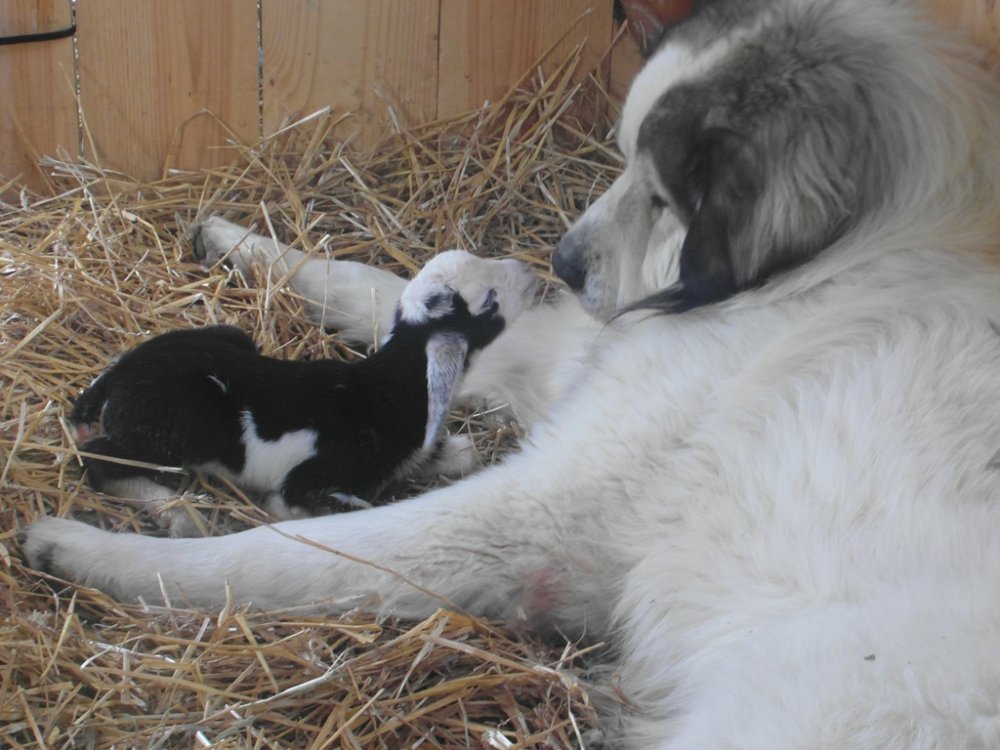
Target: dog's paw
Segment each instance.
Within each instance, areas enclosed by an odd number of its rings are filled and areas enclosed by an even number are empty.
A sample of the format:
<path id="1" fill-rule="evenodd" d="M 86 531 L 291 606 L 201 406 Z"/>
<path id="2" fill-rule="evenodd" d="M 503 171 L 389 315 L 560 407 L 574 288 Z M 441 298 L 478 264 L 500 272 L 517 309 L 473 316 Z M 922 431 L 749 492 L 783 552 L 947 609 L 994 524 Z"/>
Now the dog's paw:
<path id="1" fill-rule="evenodd" d="M 243 243 L 253 236 L 249 230 L 218 216 L 213 216 L 193 225 L 188 231 L 187 238 L 192 244 L 195 257 L 204 267 L 211 267 L 224 260 L 230 261 L 241 271 L 247 271 L 251 259 L 244 257 Z"/>
<path id="2" fill-rule="evenodd" d="M 95 552 L 93 533 L 102 534 L 100 531 L 80 522 L 57 518 L 43 518 L 34 522 L 20 534 L 20 547 L 23 559 L 33 569 L 63 578 L 72 579 L 79 566 L 74 558 L 81 551 L 91 550 Z"/>

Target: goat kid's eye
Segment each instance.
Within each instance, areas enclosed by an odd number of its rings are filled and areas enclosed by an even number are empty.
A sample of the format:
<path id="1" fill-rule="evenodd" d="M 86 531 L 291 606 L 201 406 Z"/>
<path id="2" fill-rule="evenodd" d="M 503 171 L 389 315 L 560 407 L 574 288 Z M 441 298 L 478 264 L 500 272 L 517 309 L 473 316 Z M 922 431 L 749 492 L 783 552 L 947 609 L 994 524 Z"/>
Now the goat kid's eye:
<path id="1" fill-rule="evenodd" d="M 668 205 L 667 200 L 653 193 L 650 198 L 650 203 L 655 214 L 658 214 L 664 210 Z"/>
<path id="2" fill-rule="evenodd" d="M 487 294 L 482 305 L 481 310 L 485 311 L 492 307 L 496 305 L 496 300 L 497 294 L 495 289 L 490 289 Z"/>
<path id="3" fill-rule="evenodd" d="M 425 300 L 425 306 L 428 310 L 432 310 L 443 303 L 445 300 L 445 295 L 441 293 L 433 293 Z"/>

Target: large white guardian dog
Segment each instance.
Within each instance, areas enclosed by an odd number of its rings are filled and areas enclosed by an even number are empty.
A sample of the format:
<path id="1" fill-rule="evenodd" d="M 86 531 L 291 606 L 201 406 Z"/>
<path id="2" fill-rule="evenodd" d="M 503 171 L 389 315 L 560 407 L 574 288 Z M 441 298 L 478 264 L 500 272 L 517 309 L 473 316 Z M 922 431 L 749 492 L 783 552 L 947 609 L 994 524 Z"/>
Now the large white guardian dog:
<path id="1" fill-rule="evenodd" d="M 206 539 L 155 539 L 108 533 L 69 520 L 45 519 L 29 527 L 24 549 L 33 565 L 119 596 L 216 607 L 232 597 L 266 608 L 313 602 L 332 611 L 362 606 L 419 618 L 443 604 L 610 640 L 613 678 L 629 706 L 608 714 L 607 745 L 626 748 L 1000 748 L 1000 272 L 982 259 L 1000 248 L 1000 92 L 969 52 L 923 22 L 910 3 L 886 0 L 730 0 L 704 4 L 695 16 L 666 31 L 627 99 L 617 137 L 627 163 L 623 174 L 566 235 L 552 262 L 577 297 L 525 313 L 468 373 L 466 396 L 506 400 L 532 427 L 520 453 L 455 485 L 395 505 Z M 380 314 L 368 294 L 336 295 L 340 284 L 374 286 L 389 311 L 402 282 L 373 271 L 316 262 L 301 267 L 294 281 L 328 316 L 362 338 Z M 202 227 L 199 245 L 208 254 L 231 249 L 246 233 L 217 219 Z M 277 255 L 272 241 L 250 235 L 234 259 Z"/>

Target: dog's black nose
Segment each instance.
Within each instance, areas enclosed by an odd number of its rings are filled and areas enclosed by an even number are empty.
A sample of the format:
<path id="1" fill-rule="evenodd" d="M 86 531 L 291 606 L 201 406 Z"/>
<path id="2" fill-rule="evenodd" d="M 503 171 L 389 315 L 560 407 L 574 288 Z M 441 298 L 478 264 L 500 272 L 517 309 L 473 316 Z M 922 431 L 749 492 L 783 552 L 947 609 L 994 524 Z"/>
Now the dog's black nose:
<path id="1" fill-rule="evenodd" d="M 584 287 L 587 273 L 583 261 L 582 254 L 571 241 L 567 241 L 570 235 L 566 235 L 560 243 L 552 258 L 552 265 L 554 273 L 561 279 L 574 291 L 581 291 Z"/>

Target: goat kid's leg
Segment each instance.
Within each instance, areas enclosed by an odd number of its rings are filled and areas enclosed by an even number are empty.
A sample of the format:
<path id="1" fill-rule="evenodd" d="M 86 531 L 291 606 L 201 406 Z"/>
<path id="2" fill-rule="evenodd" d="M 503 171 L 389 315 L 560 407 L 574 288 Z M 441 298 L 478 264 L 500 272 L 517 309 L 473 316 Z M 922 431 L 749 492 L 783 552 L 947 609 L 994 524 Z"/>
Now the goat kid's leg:
<path id="1" fill-rule="evenodd" d="M 190 504 L 184 495 L 143 477 L 134 477 L 130 479 L 117 480 L 104 492 L 124 502 L 138 507 L 155 521 L 159 527 L 166 530 L 171 537 L 179 538 L 206 536 L 207 528 L 197 509 Z"/>
<path id="2" fill-rule="evenodd" d="M 439 477 L 454 478 L 460 478 L 472 473 L 479 468 L 480 462 L 478 454 L 471 438 L 464 435 L 453 435 L 445 438 L 440 444 L 431 460 L 415 472 L 410 478 L 415 479 L 431 480 Z"/>
<path id="3" fill-rule="evenodd" d="M 106 532 L 75 521 L 52 518 L 40 520 L 26 529 L 22 550 L 30 565 L 102 590 L 122 600 L 162 601 L 165 594 L 174 605 L 218 607 L 230 600 L 266 609 L 308 605 L 325 610 L 342 611 L 357 607 L 419 618 L 440 607 L 457 607 L 479 615 L 557 622 L 564 627 L 598 636 L 607 625 L 613 582 L 621 574 L 622 555 L 609 553 L 600 542 L 613 518 L 601 511 L 614 503 L 595 503 L 580 513 L 581 497 L 531 495 L 530 486 L 556 488 L 559 483 L 530 476 L 538 472 L 500 466 L 418 498 L 359 512 L 285 522 L 225 536 L 202 539 L 161 539 Z"/>
<path id="4" fill-rule="evenodd" d="M 161 527 L 175 537 L 202 536 L 207 532 L 195 509 L 183 502 L 180 494 L 164 472 L 89 457 L 84 459 L 84 466 L 89 484 L 100 492 L 117 498 L 142 509 Z M 87 440 L 79 447 L 83 452 L 132 460 L 142 460 L 142 456 L 136 456 L 103 434 Z"/>
<path id="5" fill-rule="evenodd" d="M 189 232 L 196 257 L 208 267 L 226 259 L 249 280 L 255 266 L 269 273 L 272 278 L 287 280 L 293 290 L 305 299 L 315 320 L 325 326 L 338 329 L 346 339 L 371 346 L 391 331 L 395 307 L 407 281 L 389 272 L 357 262 L 312 257 L 215 215 L 197 224 Z"/>

